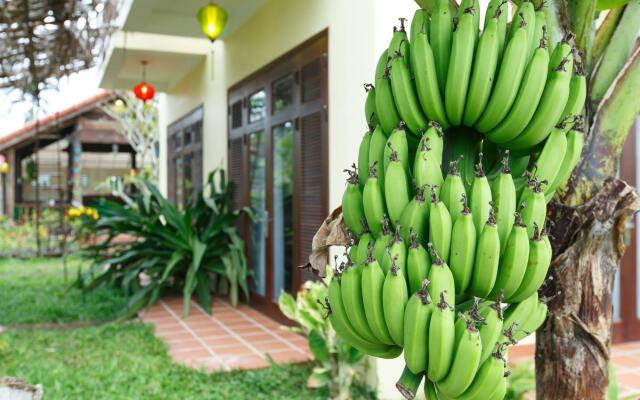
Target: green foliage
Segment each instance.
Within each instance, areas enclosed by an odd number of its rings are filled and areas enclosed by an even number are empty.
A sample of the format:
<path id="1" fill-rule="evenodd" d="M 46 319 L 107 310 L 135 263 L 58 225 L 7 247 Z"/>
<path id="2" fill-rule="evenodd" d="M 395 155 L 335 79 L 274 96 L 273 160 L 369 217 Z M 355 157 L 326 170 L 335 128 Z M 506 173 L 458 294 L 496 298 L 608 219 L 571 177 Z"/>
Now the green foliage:
<path id="1" fill-rule="evenodd" d="M 513 368 L 507 382 L 508 386 L 505 400 L 519 400 L 523 399 L 527 393 L 535 391 L 535 373 L 532 364 L 528 362 L 519 364 Z"/>
<path id="2" fill-rule="evenodd" d="M 19 215 L 21 222 L 19 223 L 6 216 L 0 216 L 0 256 L 5 257 L 27 257 L 37 255 L 36 230 L 35 215 L 25 215 Z M 62 246 L 62 235 L 59 234 L 61 223 L 61 219 L 60 212 L 56 208 L 41 208 L 40 228 L 39 226 L 38 234 L 41 244 L 41 254 L 50 254 L 55 253 L 60 254 Z"/>
<path id="3" fill-rule="evenodd" d="M 34 258 L 29 260 L 7 259 L 0 259 L 0 325 L 40 323 L 64 323 L 74 321 L 100 321 L 113 319 L 126 303 L 125 299 L 114 287 L 106 285 L 89 293 L 84 293 L 79 289 L 70 285 L 74 277 L 79 273 L 87 269 L 88 263 L 76 257 L 69 257 L 66 268 L 61 258 Z"/>
<path id="4" fill-rule="evenodd" d="M 250 214 L 247 209 L 233 210 L 230 189 L 223 170 L 215 170 L 209 176 L 204 189 L 194 203 L 188 204 L 181 211 L 165 198 L 153 184 L 145 180 L 137 181 L 138 194 L 133 195 L 126 205 L 106 200 L 95 205 L 100 217 L 96 224 L 96 234 L 107 238 L 87 250 L 95 264 L 78 282 L 89 291 L 108 283 L 118 286 L 127 298 L 127 315 L 131 315 L 146 306 L 155 302 L 165 290 L 181 290 L 184 301 L 184 314 L 188 316 L 190 300 L 195 291 L 202 307 L 210 314 L 211 288 L 222 288 L 228 295 L 233 306 L 238 303 L 240 289 L 247 300 L 249 296 L 247 282 L 249 272 L 244 252 L 244 243 L 235 229 L 236 220 L 244 213 Z M 122 235 L 129 235 L 131 240 L 122 240 Z"/>
<path id="5" fill-rule="evenodd" d="M 47 399 L 224 399 L 247 400 L 296 399 L 321 400 L 327 397 L 324 391 L 315 391 L 306 387 L 305 381 L 312 368 L 306 364 L 285 364 L 249 371 L 235 371 L 210 374 L 203 370 L 194 370 L 172 362 L 162 341 L 154 337 L 152 327 L 138 323 L 125 323 L 73 330 L 8 332 L 1 335 L 8 344 L 8 351 L 0 356 L 0 376 L 10 376 L 21 377 L 32 383 L 42 383 Z"/>
<path id="6" fill-rule="evenodd" d="M 297 322 L 298 326 L 290 328 L 292 331 L 305 334 L 308 339 L 308 345 L 317 363 L 308 379 L 308 385 L 312 387 L 324 387 L 328 389 L 331 398 L 339 399 L 360 398 L 375 398 L 375 394 L 365 384 L 364 378 L 367 366 L 363 354 L 340 338 L 333 329 L 329 321 L 325 316 L 327 311 L 325 304 L 328 293 L 327 287 L 331 273 L 322 281 L 307 281 L 295 299 L 289 294 L 283 291 L 279 297 L 279 308 L 288 318 Z"/>

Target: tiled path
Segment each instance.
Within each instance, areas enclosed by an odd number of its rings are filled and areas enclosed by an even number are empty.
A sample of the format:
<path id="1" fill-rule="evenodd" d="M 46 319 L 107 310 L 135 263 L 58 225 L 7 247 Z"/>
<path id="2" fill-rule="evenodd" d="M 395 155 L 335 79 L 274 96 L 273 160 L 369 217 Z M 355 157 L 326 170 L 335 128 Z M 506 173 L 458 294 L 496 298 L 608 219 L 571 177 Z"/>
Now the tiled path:
<path id="1" fill-rule="evenodd" d="M 174 298 L 162 300 L 139 315 L 142 321 L 155 324 L 155 334 L 164 340 L 170 345 L 170 353 L 174 360 L 192 367 L 203 367 L 210 371 L 221 370 L 261 368 L 269 365 L 268 356 L 277 363 L 284 362 L 299 362 L 311 359 L 305 338 L 282 329 L 282 325 L 244 304 L 234 308 L 226 301 L 219 299 L 214 299 L 212 315 L 208 315 L 197 303 L 192 302 L 190 316 L 182 320 L 182 299 Z"/>
<path id="2" fill-rule="evenodd" d="M 631 397 L 633 399 L 640 399 L 640 341 L 615 344 L 612 350 L 612 360 L 615 366 L 619 389 L 619 398 Z M 517 346 L 509 350 L 510 362 L 517 363 L 528 361 L 533 362 L 535 349 L 533 344 Z"/>

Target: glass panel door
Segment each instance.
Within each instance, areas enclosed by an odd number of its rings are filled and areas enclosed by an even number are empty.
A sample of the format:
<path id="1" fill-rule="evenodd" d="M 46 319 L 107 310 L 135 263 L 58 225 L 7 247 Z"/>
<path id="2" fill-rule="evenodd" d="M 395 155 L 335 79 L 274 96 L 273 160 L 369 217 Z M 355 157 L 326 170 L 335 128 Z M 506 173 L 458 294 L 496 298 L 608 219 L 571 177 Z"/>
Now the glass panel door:
<path id="1" fill-rule="evenodd" d="M 266 144 L 264 131 L 260 131 L 249 134 L 249 205 L 254 213 L 254 219 L 251 223 L 250 228 L 250 236 L 249 257 L 253 274 L 252 290 L 263 296 L 266 294 L 266 283 L 265 279 L 266 271 L 266 241 L 268 230 L 268 213 L 266 201 Z"/>
<path id="2" fill-rule="evenodd" d="M 282 290 L 292 292 L 293 252 L 293 239 L 294 235 L 293 216 L 294 160 L 294 130 L 292 121 L 288 121 L 273 128 L 273 195 L 272 199 L 273 231 L 273 290 L 272 297 L 276 302 Z"/>

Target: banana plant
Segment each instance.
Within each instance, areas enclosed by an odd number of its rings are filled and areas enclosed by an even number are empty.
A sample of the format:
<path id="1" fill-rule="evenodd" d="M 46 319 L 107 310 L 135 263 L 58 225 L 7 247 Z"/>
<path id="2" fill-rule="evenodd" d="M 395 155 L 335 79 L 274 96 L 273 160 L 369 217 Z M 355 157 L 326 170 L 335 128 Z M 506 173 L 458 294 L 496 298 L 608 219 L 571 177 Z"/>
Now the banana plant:
<path id="1" fill-rule="evenodd" d="M 101 217 L 96 224 L 96 236 L 105 238 L 84 251 L 94 262 L 92 268 L 83 276 L 79 277 L 78 284 L 88 291 L 105 284 L 116 284 L 128 297 L 127 309 L 122 311 L 123 317 L 132 315 L 145 306 L 155 303 L 162 294 L 179 291 L 183 297 L 183 313 L 188 315 L 193 294 L 197 294 L 200 306 L 207 312 L 211 313 L 211 288 L 219 288 L 228 295 L 232 304 L 237 305 L 241 291 L 247 301 L 249 295 L 247 283 L 250 274 L 244 252 L 244 243 L 236 230 L 236 223 L 242 215 L 252 215 L 248 209 L 233 209 L 231 194 L 232 187 L 228 183 L 224 171 L 219 169 L 211 172 L 204 188 L 193 203 L 187 204 L 182 211 L 164 197 L 153 183 L 143 179 L 135 181 L 135 193 L 126 204 L 102 199 L 95 207 Z M 120 240 L 124 236 L 128 236 L 131 240 Z"/>

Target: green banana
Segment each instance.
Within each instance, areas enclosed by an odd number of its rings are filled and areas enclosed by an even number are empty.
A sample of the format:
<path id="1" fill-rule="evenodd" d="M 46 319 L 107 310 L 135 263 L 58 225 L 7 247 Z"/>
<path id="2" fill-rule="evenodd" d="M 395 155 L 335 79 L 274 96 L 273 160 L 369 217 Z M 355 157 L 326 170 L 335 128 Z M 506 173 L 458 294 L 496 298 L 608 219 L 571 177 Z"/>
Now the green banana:
<path id="1" fill-rule="evenodd" d="M 394 260 L 396 260 L 396 264 L 398 268 L 402 269 L 403 275 L 407 276 L 405 268 L 407 260 L 407 248 L 405 243 L 400 235 L 400 226 L 396 226 L 392 241 L 384 253 L 383 260 L 381 265 L 384 272 L 388 274 Z"/>
<path id="2" fill-rule="evenodd" d="M 449 255 L 452 227 L 452 219 L 447 208 L 439 198 L 433 187 L 431 189 L 431 202 L 429 214 L 429 240 L 433 245 L 434 248 L 446 263 Z"/>
<path id="3" fill-rule="evenodd" d="M 382 219 L 381 224 L 381 231 L 375 242 L 374 247 L 374 255 L 376 260 L 382 265 L 384 256 L 387 249 L 391 244 L 393 240 L 393 234 L 390 229 L 388 217 L 385 214 Z M 387 271 L 383 269 L 386 275 Z"/>
<path id="4" fill-rule="evenodd" d="M 487 138 L 495 143 L 505 143 L 514 139 L 524 130 L 534 114 L 537 106 L 540 100 L 544 89 L 548 71 L 549 55 L 546 45 L 546 41 L 542 40 L 539 47 L 535 51 L 526 69 L 515 100 L 513 105 L 504 119 L 493 129 L 485 134 Z"/>
<path id="5" fill-rule="evenodd" d="M 369 157 L 368 155 L 369 165 L 375 163 L 376 176 L 378 177 L 378 181 L 381 188 L 384 188 L 384 167 L 385 163 L 384 159 L 387 137 L 380 125 L 377 125 L 373 131 L 370 142 L 369 149 Z"/>
<path id="6" fill-rule="evenodd" d="M 534 235 L 530 242 L 530 249 L 527 261 L 526 270 L 519 286 L 515 292 L 510 296 L 506 298 L 506 302 L 520 302 L 527 298 L 537 291 L 543 283 L 550 265 L 552 254 L 551 250 L 545 242 L 542 234 L 535 225 Z"/>
<path id="7" fill-rule="evenodd" d="M 346 188 L 342 198 L 342 211 L 345 224 L 350 231 L 356 235 L 360 235 L 363 233 L 366 220 L 364 213 L 362 194 L 359 185 L 359 178 L 354 164 L 351 170 L 345 170 L 349 175 Z"/>
<path id="8" fill-rule="evenodd" d="M 390 77 L 393 96 L 399 113 L 402 119 L 406 124 L 410 131 L 416 134 L 421 130 L 426 129 L 427 121 L 424 115 L 416 94 L 408 63 L 404 54 L 396 52 L 391 61 L 391 70 Z"/>
<path id="9" fill-rule="evenodd" d="M 493 203 L 492 196 L 491 187 L 488 180 L 483 171 L 482 163 L 483 153 L 479 153 L 479 161 L 475 166 L 475 175 L 470 192 L 470 203 L 471 211 L 476 229 L 476 233 L 478 240 L 480 236 L 487 220 Z"/>
<path id="10" fill-rule="evenodd" d="M 455 321 L 454 308 L 446 301 L 445 297 L 446 293 L 443 290 L 439 295 L 440 302 L 435 306 L 428 329 L 428 350 L 426 353 L 428 356 L 428 361 L 427 376 L 430 381 L 436 382 L 442 380 L 449 372 L 454 354 L 455 327 L 454 326 Z"/>
<path id="11" fill-rule="evenodd" d="M 527 61 L 528 43 L 528 39 L 526 30 L 524 26 L 520 25 L 513 36 L 508 42 L 506 46 L 499 70 L 497 79 L 489 101 L 482 115 L 475 124 L 475 128 L 480 132 L 484 133 L 488 132 L 496 126 L 508 113 L 516 97 Z"/>
<path id="12" fill-rule="evenodd" d="M 373 247 L 369 247 L 367 259 L 362 270 L 362 294 L 365 316 L 371 331 L 377 340 L 382 343 L 389 345 L 393 345 L 394 343 L 390 335 L 386 325 L 383 308 L 383 287 L 385 279 L 385 275 L 377 261 L 372 257 Z"/>
<path id="13" fill-rule="evenodd" d="M 429 145 L 429 138 L 425 135 L 421 141 L 421 146 L 419 150 L 416 154 L 415 160 L 413 164 L 413 176 L 417 187 L 424 187 L 439 188 L 443 183 L 443 179 L 441 169 L 437 163 L 436 156 L 433 149 Z"/>
<path id="14" fill-rule="evenodd" d="M 407 50 L 409 46 L 409 39 L 406 32 L 405 26 L 406 18 L 398 18 L 400 23 L 400 28 L 393 26 L 393 33 L 387 53 L 388 58 L 392 59 L 397 52 L 402 52 L 402 54 L 405 54 L 405 50 Z"/>
<path id="15" fill-rule="evenodd" d="M 490 354 L 490 357 L 482 363 L 474 378 L 472 383 L 468 388 L 458 399 L 463 400 L 486 400 L 492 393 L 500 382 L 504 377 L 506 362 L 503 357 L 502 352 L 503 345 L 499 345 L 496 352 Z"/>
<path id="16" fill-rule="evenodd" d="M 367 224 L 373 236 L 374 237 L 378 237 L 382 230 L 382 222 L 386 214 L 386 208 L 383 190 L 378 177 L 376 169 L 377 161 L 374 161 L 369 167 L 369 177 L 365 185 L 363 192 L 363 208 Z"/>
<path id="17" fill-rule="evenodd" d="M 389 61 L 388 53 L 388 49 L 384 49 L 381 54 L 376 65 L 375 75 L 374 77 L 374 81 L 377 85 L 378 80 L 382 78 L 385 74 L 386 68 L 388 67 Z"/>
<path id="18" fill-rule="evenodd" d="M 407 303 L 404 314 L 404 357 L 407 367 L 415 374 L 422 373 L 427 367 L 427 359 L 429 353 L 428 344 L 431 340 L 431 336 L 426 334 L 430 331 L 430 323 L 434 309 L 433 305 L 427 290 L 429 282 L 426 278 L 422 283 L 422 288 L 412 296 Z"/>
<path id="19" fill-rule="evenodd" d="M 463 10 L 459 15 L 456 23 L 454 27 L 450 60 L 447 75 L 447 80 L 445 88 L 445 108 L 448 120 L 455 126 L 460 125 L 462 120 L 473 61 L 475 44 L 478 31 L 474 27 L 475 14 L 479 14 L 479 10 L 469 6 Z"/>
<path id="20" fill-rule="evenodd" d="M 483 230 L 478 241 L 474 263 L 474 268 L 468 292 L 475 296 L 485 298 L 491 291 L 496 281 L 500 252 L 500 241 L 494 211 L 490 208 L 490 213 Z"/>
<path id="21" fill-rule="evenodd" d="M 428 32 L 429 30 L 430 17 L 427 11 L 420 8 L 416 10 L 411 21 L 410 30 L 410 43 L 412 48 L 417 37 L 419 33 Z"/>
<path id="22" fill-rule="evenodd" d="M 362 267 L 365 263 L 368 258 L 369 246 L 373 246 L 374 241 L 372 236 L 367 226 L 363 233 L 360 237 L 358 244 L 355 248 L 356 248 L 355 259 L 352 259 L 358 267 Z"/>
<path id="23" fill-rule="evenodd" d="M 443 127 L 438 123 L 434 121 L 430 121 L 428 125 L 429 127 L 424 134 L 423 139 L 428 140 L 429 147 L 433 150 L 438 166 L 442 165 L 443 156 L 444 148 L 444 136 Z"/>
<path id="24" fill-rule="evenodd" d="M 541 181 L 553 183 L 560 169 L 567 150 L 567 136 L 563 128 L 554 128 L 546 140 L 544 146 L 537 159 L 534 167 L 536 177 Z"/>
<path id="25" fill-rule="evenodd" d="M 482 351 L 480 361 L 482 363 L 488 359 L 501 336 L 503 327 L 503 315 L 501 305 L 502 297 L 499 297 L 497 301 L 484 305 L 477 313 L 474 309 L 469 313 L 479 326 L 478 330 L 481 338 L 482 346 Z M 478 303 L 474 303 L 474 308 L 476 308 Z"/>
<path id="26" fill-rule="evenodd" d="M 567 135 L 567 150 L 557 175 L 553 182 L 545 192 L 545 194 L 553 194 L 557 189 L 562 188 L 566 185 L 575 167 L 579 161 L 584 143 L 584 134 L 577 130 L 571 129 Z"/>
<path id="27" fill-rule="evenodd" d="M 553 126 L 559 121 L 569 96 L 569 88 L 573 65 L 573 58 L 571 50 L 562 60 L 558 66 L 550 72 L 541 99 L 531 120 L 523 131 L 513 140 L 504 144 L 504 147 L 512 150 L 523 152 L 533 147 L 543 141 L 549 134 Z"/>
<path id="28" fill-rule="evenodd" d="M 439 400 L 438 394 L 437 394 L 434 383 L 431 381 L 427 379 L 428 380 L 425 380 L 424 388 L 424 392 L 425 400 Z"/>
<path id="29" fill-rule="evenodd" d="M 376 80 L 376 97 L 375 95 L 376 113 L 380 124 L 385 133 L 390 134 L 400 121 L 400 117 L 394 101 L 390 78 L 390 68 L 387 67 L 383 75 Z"/>
<path id="30" fill-rule="evenodd" d="M 372 126 L 376 126 L 378 123 L 375 107 L 375 89 L 374 85 L 370 84 L 365 84 L 364 87 L 366 92 L 365 109 L 365 117 L 368 125 Z"/>
<path id="31" fill-rule="evenodd" d="M 476 122 L 484 110 L 489 100 L 494 80 L 499 54 L 498 55 L 499 47 L 498 28 L 500 12 L 501 8 L 498 8 L 495 16 L 488 21 L 480 38 L 474 59 L 473 68 L 466 101 L 463 120 L 464 125 L 471 126 Z"/>
<path id="32" fill-rule="evenodd" d="M 539 302 L 536 306 L 533 312 L 529 317 L 523 324 L 521 328 L 514 332 L 514 338 L 519 341 L 525 338 L 535 332 L 544 322 L 546 320 L 548 309 L 547 305 L 543 302 Z"/>
<path id="33" fill-rule="evenodd" d="M 500 342 L 510 341 L 512 344 L 516 344 L 515 334 L 525 322 L 531 316 L 538 304 L 538 293 L 534 292 L 533 294 L 519 302 L 512 302 L 508 299 L 505 300 L 511 304 L 506 309 L 504 313 L 503 332 Z"/>
<path id="34" fill-rule="evenodd" d="M 390 158 L 391 162 L 387 168 L 385 176 L 385 196 L 388 213 L 391 223 L 395 226 L 398 224 L 404 209 L 410 201 L 410 189 L 406 170 L 398 158 L 398 153 L 393 149 Z"/>
<path id="35" fill-rule="evenodd" d="M 430 257 L 427 251 L 419 242 L 416 234 L 412 232 L 410 236 L 410 243 L 407 256 L 407 274 L 409 285 L 409 294 L 412 295 L 416 293 L 421 287 L 425 279 L 427 279 L 431 265 Z"/>
<path id="36" fill-rule="evenodd" d="M 507 0 L 490 0 L 485 15 L 484 26 L 485 30 L 491 19 L 497 15 L 498 21 L 497 29 L 498 39 L 498 62 L 502 57 L 506 40 L 507 28 L 507 21 L 508 11 L 506 7 L 507 3 Z"/>
<path id="37" fill-rule="evenodd" d="M 582 117 L 587 90 L 586 77 L 584 73 L 581 69 L 577 69 L 577 71 L 572 75 L 569 86 L 569 96 L 566 104 L 560 119 L 564 121 L 570 116 Z M 567 129 L 571 129 L 574 125 L 567 125 Z M 574 122 L 575 120 L 568 120 Z"/>
<path id="38" fill-rule="evenodd" d="M 438 85 L 438 77 L 436 71 L 436 62 L 434 58 L 433 50 L 431 46 L 426 32 L 419 32 L 411 45 L 411 60 L 412 70 L 414 75 L 416 92 L 423 112 L 428 118 L 439 123 L 442 127 L 449 128 L 449 123 L 447 119 L 443 100 Z"/>
<path id="39" fill-rule="evenodd" d="M 542 40 L 546 41 L 547 33 L 546 18 L 545 9 L 548 5 L 544 3 L 540 3 L 535 9 L 535 29 L 532 38 L 532 44 L 531 53 L 528 58 L 531 58 L 536 47 L 540 44 Z"/>
<path id="40" fill-rule="evenodd" d="M 455 398 L 461 395 L 472 383 L 479 365 L 482 348 L 481 339 L 478 331 L 473 321 L 465 318 L 465 329 L 456 330 L 453 361 L 446 377 L 442 380 L 436 383 L 438 391 L 451 398 Z"/>
<path id="41" fill-rule="evenodd" d="M 449 65 L 453 28 L 453 18 L 454 16 L 450 7 L 449 0 L 436 0 L 436 7 L 431 16 L 430 34 L 429 36 L 435 60 L 438 82 L 441 94 L 444 95 Z"/>
<path id="42" fill-rule="evenodd" d="M 428 248 L 431 253 L 432 263 L 431 267 L 429 271 L 428 278 L 431 283 L 429 287 L 429 294 L 432 299 L 437 299 L 444 294 L 446 302 L 451 305 L 455 305 L 455 285 L 452 273 L 448 265 L 441 258 L 431 242 L 427 244 Z"/>
<path id="43" fill-rule="evenodd" d="M 505 250 L 501 255 L 496 282 L 489 298 L 495 299 L 502 295 L 507 298 L 513 295 L 520 285 L 524 276 L 526 269 L 526 261 L 529 255 L 529 239 L 526 226 L 523 222 L 519 213 L 515 213 L 515 223 L 508 238 Z"/>
<path id="44" fill-rule="evenodd" d="M 409 173 L 410 155 L 408 137 L 406 133 L 404 122 L 399 122 L 398 125 L 389 136 L 389 137 L 384 148 L 384 172 L 386 173 L 388 165 L 391 163 L 391 154 L 395 149 L 398 159 L 407 173 Z"/>
<path id="45" fill-rule="evenodd" d="M 520 204 L 524 204 L 524 208 L 522 211 L 522 219 L 527 228 L 529 238 L 533 237 L 535 227 L 542 227 L 546 217 L 546 201 L 542 187 L 543 182 L 538 181 L 537 177 L 531 177 L 521 196 Z"/>
<path id="46" fill-rule="evenodd" d="M 425 201 L 424 192 L 424 187 L 420 187 L 416 189 L 416 194 L 404 209 L 400 218 L 401 235 L 405 242 L 409 242 L 410 236 L 412 232 L 417 235 L 417 239 L 420 243 L 424 243 L 427 235 L 427 227 L 430 204 Z"/>
<path id="47" fill-rule="evenodd" d="M 373 129 L 371 129 L 364 134 L 359 147 L 358 155 L 357 170 L 359 177 L 359 182 L 360 190 L 362 191 L 368 179 L 369 175 L 369 154 L 370 142 L 372 137 L 372 133 Z"/>
<path id="48" fill-rule="evenodd" d="M 527 33 L 528 43 L 526 48 L 527 52 L 527 60 L 529 59 L 537 43 L 534 42 L 536 35 L 536 21 L 535 8 L 532 2 L 528 1 L 523 1 L 519 6 L 514 15 L 511 24 L 511 26 L 508 37 L 508 41 L 512 39 L 521 23 L 524 23 Z"/>
<path id="49" fill-rule="evenodd" d="M 489 396 L 487 400 L 504 400 L 507 392 L 507 381 L 506 376 L 503 376 L 499 382 L 496 386 L 494 392 Z M 505 371 L 505 375 L 507 374 Z"/>
<path id="50" fill-rule="evenodd" d="M 461 197 L 466 194 L 464 183 L 457 166 L 458 166 L 458 159 L 450 162 L 449 167 L 449 171 L 440 190 L 439 196 L 449 212 L 453 223 L 462 212 L 462 205 L 460 202 Z"/>
<path id="51" fill-rule="evenodd" d="M 474 224 L 472 215 L 466 203 L 466 196 L 462 199 L 463 203 L 463 208 L 462 212 L 453 225 L 451 236 L 451 241 L 449 263 L 454 280 L 456 297 L 457 301 L 464 293 L 470 282 L 473 270 L 476 247 L 476 229 Z"/>
<path id="52" fill-rule="evenodd" d="M 398 346 L 404 346 L 404 320 L 405 306 L 408 300 L 408 294 L 406 282 L 403 271 L 396 263 L 398 259 L 394 258 L 389 272 L 386 276 L 383 287 L 383 308 L 386 324 L 391 337 Z"/>
<path id="53" fill-rule="evenodd" d="M 509 166 L 509 153 L 507 149 L 502 160 L 502 168 L 496 179 L 492 182 L 491 186 L 493 206 L 495 211 L 501 248 L 501 254 L 504 250 L 514 222 L 513 217 L 516 210 L 516 201 L 517 199 L 515 187 Z"/>
<path id="54" fill-rule="evenodd" d="M 406 364 L 400 377 L 396 383 L 396 387 L 401 394 L 405 399 L 414 399 L 416 395 L 418 388 L 424 377 L 424 372 L 413 373 L 409 367 Z"/>
<path id="55" fill-rule="evenodd" d="M 457 9 L 456 16 L 457 20 L 459 21 L 463 15 L 467 13 L 469 9 L 473 9 L 473 28 L 472 28 L 475 33 L 474 40 L 477 41 L 477 34 L 479 31 L 480 14 L 479 16 L 480 5 L 478 0 L 461 0 L 461 1 Z"/>
<path id="56" fill-rule="evenodd" d="M 350 258 L 348 258 L 341 279 L 341 286 L 342 300 L 348 319 L 351 323 L 360 337 L 368 341 L 375 343 L 380 343 L 369 327 L 365 313 L 362 295 L 362 267 L 353 264 Z"/>
<path id="57" fill-rule="evenodd" d="M 340 336 L 363 353 L 382 358 L 390 359 L 395 358 L 402 352 L 402 348 L 397 346 L 391 346 L 370 342 L 359 336 L 355 329 L 349 321 L 342 302 L 341 287 L 337 278 L 339 274 L 335 274 L 330 282 L 328 291 L 329 309 L 329 318 L 332 326 Z"/>

